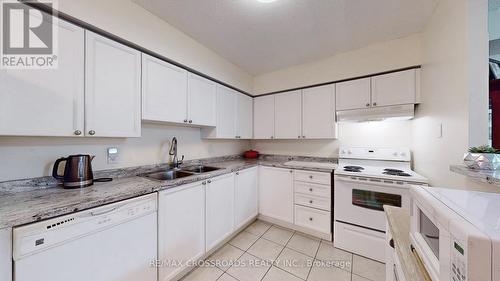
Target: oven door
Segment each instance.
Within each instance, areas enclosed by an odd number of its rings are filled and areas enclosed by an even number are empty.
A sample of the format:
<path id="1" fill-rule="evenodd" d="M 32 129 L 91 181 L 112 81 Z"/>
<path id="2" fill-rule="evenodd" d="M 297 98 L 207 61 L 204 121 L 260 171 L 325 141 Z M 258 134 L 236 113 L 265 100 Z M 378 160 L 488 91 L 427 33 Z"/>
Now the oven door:
<path id="1" fill-rule="evenodd" d="M 381 180 L 375 179 L 367 179 L 366 182 L 361 182 L 357 179 L 352 179 L 347 176 L 335 176 L 334 203 L 334 216 L 336 221 L 352 224 L 385 232 L 385 217 L 383 205 L 390 205 L 409 209 L 409 200 L 408 187 L 405 185 L 397 185 L 385 183 Z"/>

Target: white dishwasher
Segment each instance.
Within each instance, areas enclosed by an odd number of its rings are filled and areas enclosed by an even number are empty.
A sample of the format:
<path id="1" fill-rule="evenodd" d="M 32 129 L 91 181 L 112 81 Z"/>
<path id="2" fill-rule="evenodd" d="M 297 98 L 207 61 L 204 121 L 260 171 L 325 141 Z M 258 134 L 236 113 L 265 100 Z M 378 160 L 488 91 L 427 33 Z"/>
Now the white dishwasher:
<path id="1" fill-rule="evenodd" d="M 14 281 L 124 281 L 157 281 L 157 271 L 152 262 L 157 259 L 157 197 L 156 193 L 116 203 L 14 228 L 13 237 Z"/>

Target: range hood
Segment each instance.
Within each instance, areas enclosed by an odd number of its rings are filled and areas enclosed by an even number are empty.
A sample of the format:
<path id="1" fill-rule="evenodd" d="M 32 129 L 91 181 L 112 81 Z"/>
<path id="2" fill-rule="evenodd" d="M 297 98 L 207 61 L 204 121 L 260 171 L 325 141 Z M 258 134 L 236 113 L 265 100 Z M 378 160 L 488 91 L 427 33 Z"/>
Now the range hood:
<path id="1" fill-rule="evenodd" d="M 336 114 L 338 122 L 362 122 L 371 121 L 394 120 L 408 120 L 414 118 L 414 112 L 415 104 L 407 104 L 405 105 L 399 105 L 380 107 L 374 107 L 362 109 L 347 110 L 337 111 Z"/>

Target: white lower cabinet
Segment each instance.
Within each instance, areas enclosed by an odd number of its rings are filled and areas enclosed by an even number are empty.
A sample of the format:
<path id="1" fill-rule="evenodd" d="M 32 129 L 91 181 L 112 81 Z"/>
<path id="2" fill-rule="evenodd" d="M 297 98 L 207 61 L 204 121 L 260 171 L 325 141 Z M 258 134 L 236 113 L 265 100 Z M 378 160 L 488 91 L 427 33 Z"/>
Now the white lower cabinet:
<path id="1" fill-rule="evenodd" d="M 289 223 L 293 223 L 293 170 L 288 169 L 260 166 L 259 175 L 259 213 L 264 216 L 280 220 Z"/>
<path id="2" fill-rule="evenodd" d="M 309 228 L 309 229 L 323 233 L 329 233 L 331 226 L 331 219 L 330 212 L 308 207 L 304 207 L 299 205 L 295 205 L 295 224 L 299 226 Z"/>
<path id="3" fill-rule="evenodd" d="M 186 266 L 180 267 L 174 266 L 170 266 L 166 263 L 173 261 L 187 262 L 195 260 L 201 257 L 205 254 L 205 186 L 200 182 L 190 184 L 171 190 L 159 192 L 158 231 L 158 252 L 159 260 L 164 263 L 159 269 L 159 281 L 163 281 L 170 280 L 180 273 Z"/>
<path id="4" fill-rule="evenodd" d="M 234 227 L 234 176 L 232 173 L 212 178 L 214 179 L 207 180 L 206 191 L 206 250 L 207 252 L 213 248 L 222 241 L 232 234 Z"/>
<path id="5" fill-rule="evenodd" d="M 254 167 L 248 169 L 242 170 L 235 173 L 235 225 L 236 230 L 251 220 L 258 215 L 258 167 Z"/>

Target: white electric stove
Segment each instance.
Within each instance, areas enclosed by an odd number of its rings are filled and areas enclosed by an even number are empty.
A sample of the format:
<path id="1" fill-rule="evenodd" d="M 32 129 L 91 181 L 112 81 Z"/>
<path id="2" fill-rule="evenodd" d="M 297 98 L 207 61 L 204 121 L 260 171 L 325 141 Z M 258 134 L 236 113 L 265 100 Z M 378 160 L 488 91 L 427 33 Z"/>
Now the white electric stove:
<path id="1" fill-rule="evenodd" d="M 385 261 L 385 236 L 386 226 L 383 205 L 390 205 L 410 209 L 409 185 L 427 185 L 427 179 L 411 170 L 411 152 L 406 148 L 365 148 L 341 147 L 339 154 L 339 164 L 334 176 L 334 245 L 339 248 L 373 259 L 383 262 Z"/>

